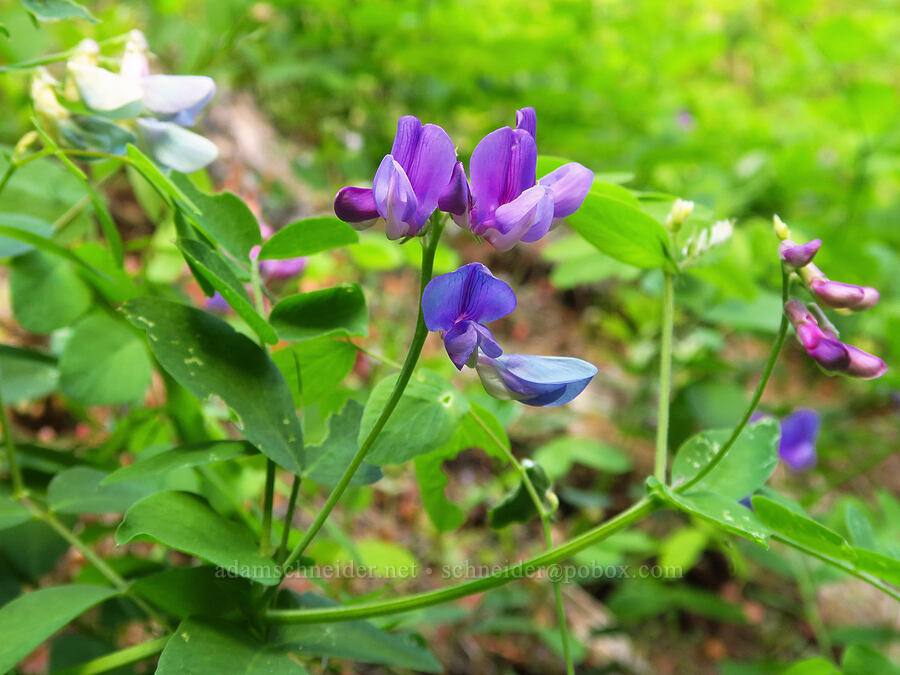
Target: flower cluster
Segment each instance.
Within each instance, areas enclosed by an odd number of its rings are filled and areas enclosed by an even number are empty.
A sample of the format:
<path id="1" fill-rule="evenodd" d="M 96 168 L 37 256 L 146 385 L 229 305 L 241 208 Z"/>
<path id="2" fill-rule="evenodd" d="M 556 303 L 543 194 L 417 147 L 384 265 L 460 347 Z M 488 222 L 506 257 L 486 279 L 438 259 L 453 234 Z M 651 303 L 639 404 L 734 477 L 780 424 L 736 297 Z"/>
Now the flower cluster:
<path id="1" fill-rule="evenodd" d="M 863 379 L 873 379 L 881 376 L 888 370 L 883 360 L 856 347 L 841 342 L 837 331 L 816 302 L 806 305 L 797 299 L 790 299 L 785 305 L 784 310 L 795 331 L 797 338 L 808 354 L 825 370 L 831 373 L 839 373 Z M 779 254 L 783 264 L 797 274 L 811 294 L 822 304 L 841 311 L 861 311 L 875 306 L 880 298 L 879 292 L 873 288 L 844 283 L 830 280 L 812 261 L 821 246 L 821 241 L 817 239 L 803 244 L 798 244 L 791 240 L 787 227 L 776 215 L 775 220 L 776 233 L 782 241 L 779 247 Z"/>
<path id="2" fill-rule="evenodd" d="M 213 142 L 185 128 L 194 125 L 196 117 L 215 94 L 215 83 L 210 77 L 151 74 L 149 70 L 149 49 L 144 35 L 136 30 L 131 32 L 116 73 L 100 66 L 101 58 L 99 46 L 92 40 L 83 40 L 66 64 L 66 81 L 63 87 L 45 70 L 39 70 L 32 84 L 32 97 L 37 114 L 56 131 L 61 140 L 74 148 L 113 154 L 123 154 L 128 143 L 137 143 L 162 164 L 178 171 L 189 173 L 205 167 L 217 157 L 218 151 Z M 66 104 L 59 103 L 58 93 Z"/>
<path id="3" fill-rule="evenodd" d="M 438 210 L 448 214 L 460 226 L 471 230 L 502 252 L 521 242 L 533 242 L 542 238 L 553 225 L 578 210 L 593 184 L 594 173 L 578 163 L 567 163 L 537 180 L 536 112 L 530 106 L 516 112 L 516 128 L 502 127 L 484 137 L 472 152 L 468 178 L 448 134 L 439 125 L 423 124 L 414 116 L 401 117 L 391 151 L 380 163 L 371 188 L 346 186 L 335 196 L 334 209 L 337 216 L 360 230 L 371 226 L 381 217 L 389 239 L 403 239 L 421 234 L 429 218 Z M 475 368 L 487 392 L 494 397 L 542 407 L 563 405 L 579 395 L 597 372 L 596 367 L 577 358 L 506 354 L 486 324 L 509 315 L 516 307 L 516 297 L 509 285 L 497 278 L 482 263 L 472 263 L 429 281 L 422 297 L 422 310 L 428 330 L 441 332 L 447 353 L 458 370 L 466 366 Z"/>
<path id="4" fill-rule="evenodd" d="M 337 193 L 334 205 L 336 216 L 360 229 L 370 227 L 379 218 L 384 220 L 389 239 L 402 239 L 420 234 L 429 217 L 437 210 L 450 214 L 457 224 L 484 238 L 499 250 L 508 250 L 519 242 L 533 242 L 542 238 L 554 224 L 575 212 L 583 202 L 593 182 L 594 174 L 583 165 L 573 162 L 565 164 L 537 180 L 536 112 L 531 107 L 516 111 L 516 129 L 506 126 L 489 133 L 478 143 L 472 154 L 467 178 L 462 162 L 457 161 L 453 141 L 440 126 L 422 123 L 414 116 L 400 118 L 391 152 L 382 159 L 371 188 L 345 187 Z"/>

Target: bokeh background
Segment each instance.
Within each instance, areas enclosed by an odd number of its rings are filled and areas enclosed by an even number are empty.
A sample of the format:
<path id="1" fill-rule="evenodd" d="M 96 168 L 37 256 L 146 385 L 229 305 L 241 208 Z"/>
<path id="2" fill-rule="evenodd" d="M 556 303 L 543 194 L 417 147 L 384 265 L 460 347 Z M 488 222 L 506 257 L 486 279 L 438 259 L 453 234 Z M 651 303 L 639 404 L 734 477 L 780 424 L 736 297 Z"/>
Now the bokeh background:
<path id="1" fill-rule="evenodd" d="M 774 482 L 818 514 L 840 523 L 845 503 L 858 504 L 889 537 L 900 533 L 900 463 L 894 454 L 900 401 L 900 8 L 896 1 L 772 0 L 742 1 L 489 0 L 316 0 L 268 2 L 237 0 L 156 0 L 85 3 L 101 21 L 34 26 L 17 2 L 0 5 L 0 20 L 13 36 L 0 39 L 0 63 L 11 64 L 72 47 L 85 36 L 104 41 L 139 27 L 147 34 L 159 72 L 212 75 L 220 89 L 200 126 L 221 148 L 210 182 L 242 194 L 276 227 L 303 215 L 328 213 L 334 192 L 345 183 L 365 184 L 390 146 L 398 116 L 409 113 L 447 128 L 464 160 L 484 133 L 514 121 L 514 110 L 529 104 L 538 109 L 538 150 L 581 162 L 638 190 L 658 191 L 696 201 L 699 219 L 735 218 L 737 231 L 727 247 L 679 281 L 672 447 L 698 429 L 734 424 L 761 369 L 780 317 L 778 262 L 770 217 L 777 212 L 801 237 L 824 240 L 817 262 L 834 279 L 878 287 L 883 297 L 877 310 L 835 320 L 845 340 L 884 357 L 890 370 L 872 384 L 825 377 L 790 340 L 763 403 L 776 415 L 811 406 L 824 416 L 817 469 L 797 476 L 780 469 Z M 579 356 L 597 364 L 601 372 L 574 410 L 537 412 L 499 406 L 521 455 L 541 452 L 560 461 L 561 535 L 576 533 L 609 507 L 628 504 L 651 466 L 660 278 L 622 267 L 562 228 L 542 243 L 499 255 L 458 231 L 441 253 L 440 268 L 480 259 L 518 288 L 520 309 L 496 331 L 518 351 Z M 596 650 L 612 649 L 640 672 L 769 672 L 736 665 L 784 662 L 828 649 L 862 632 L 882 649 L 896 648 L 899 626 L 896 608 L 815 568 L 798 570 L 750 548 L 686 529 L 675 516 L 667 527 L 609 541 L 584 559 L 618 561 L 668 555 L 690 570 L 679 582 L 586 580 L 571 600 L 585 664 L 604 662 Z M 502 590 L 474 611 L 432 620 L 448 639 L 432 645 L 456 672 L 539 672 L 541 663 L 554 663 L 552 617 L 530 612 L 536 585 Z M 299 283 L 304 290 L 336 280 L 364 280 L 374 317 L 373 344 L 395 358 L 404 351 L 413 306 L 395 299 L 412 293 L 416 244 L 398 248 L 373 231 L 346 255 L 316 257 Z M 483 510 L 474 505 L 463 528 L 449 540 L 426 530 L 412 477 L 398 474 L 387 493 L 362 498 L 371 529 L 411 547 L 432 545 L 450 558 L 484 547 Z M 148 228 L 146 200 L 134 200 L 127 185 L 111 183 L 106 192 L 128 240 L 151 240 L 151 281 L 174 284 L 183 271 L 162 236 Z M 30 211 L 53 220 L 81 195 L 62 171 L 46 178 L 53 189 L 37 194 L 22 180 L 0 196 L 0 211 Z M 11 147 L 28 126 L 28 73 L 0 73 L 0 143 Z M 450 493 L 462 504 L 479 505 L 492 464 L 482 454 L 463 454 L 448 468 Z M 609 448 L 616 469 L 545 444 L 562 430 L 593 437 Z M 502 535 L 499 549 L 513 551 L 527 533 Z M 435 368 L 447 369 L 435 340 L 425 353 Z M 305 422 L 314 438 L 329 410 L 323 408 Z M 76 221 L 64 236 L 80 237 Z"/>

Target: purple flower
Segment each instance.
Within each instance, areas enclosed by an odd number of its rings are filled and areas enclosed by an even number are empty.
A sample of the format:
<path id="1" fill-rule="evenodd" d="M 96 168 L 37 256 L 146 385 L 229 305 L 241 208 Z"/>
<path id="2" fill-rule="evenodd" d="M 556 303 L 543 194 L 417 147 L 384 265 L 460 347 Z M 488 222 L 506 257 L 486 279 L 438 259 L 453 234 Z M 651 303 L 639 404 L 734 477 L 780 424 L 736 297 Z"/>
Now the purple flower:
<path id="1" fill-rule="evenodd" d="M 779 456 L 792 471 L 799 472 L 806 471 L 814 467 L 817 460 L 816 445 L 820 424 L 820 415 L 813 409 L 797 409 L 781 421 L 781 437 L 779 445 Z"/>
<path id="2" fill-rule="evenodd" d="M 369 227 L 378 215 L 386 221 L 386 232 L 389 239 L 399 239 L 416 235 L 438 206 L 438 201 L 450 182 L 456 163 L 456 153 L 451 139 L 441 127 L 431 124 L 423 125 L 414 115 L 400 118 L 391 153 L 384 157 L 375 175 L 372 189 L 345 187 L 335 197 L 334 209 L 337 216 L 359 228 Z"/>
<path id="3" fill-rule="evenodd" d="M 298 258 L 264 260 L 259 262 L 259 269 L 262 277 L 269 280 L 283 281 L 299 275 L 304 271 L 308 261 L 306 257 L 296 257 Z M 260 229 L 263 240 L 268 240 L 276 232 L 265 222 L 260 219 Z M 262 247 L 256 246 L 251 249 L 250 256 L 256 260 Z"/>
<path id="4" fill-rule="evenodd" d="M 855 311 L 861 311 L 875 306 L 880 301 L 880 293 L 874 288 L 855 285 L 830 280 L 815 264 L 809 262 L 798 270 L 799 274 L 807 288 L 820 301 L 827 306 L 838 309 L 847 309 Z"/>
<path id="5" fill-rule="evenodd" d="M 505 355 L 494 358 L 482 353 L 478 358 L 476 369 L 487 393 L 499 399 L 516 400 L 527 405 L 543 407 L 551 407 L 568 403 L 581 393 L 598 371 L 596 367 L 578 358 L 525 355 Z"/>
<path id="6" fill-rule="evenodd" d="M 204 306 L 207 311 L 217 314 L 227 314 L 230 310 L 230 306 L 217 290 L 213 296 L 204 299 Z"/>
<path id="7" fill-rule="evenodd" d="M 482 324 L 508 316 L 516 308 L 516 298 L 512 289 L 504 282 L 498 279 L 481 263 L 470 263 L 453 272 L 436 277 L 427 284 L 422 299 L 422 307 L 426 325 L 430 331 L 442 331 L 446 351 L 459 370 L 477 355 L 479 349 L 489 356 L 496 357 L 502 355 L 502 350 L 490 330 Z"/>
<path id="8" fill-rule="evenodd" d="M 518 242 L 535 242 L 546 234 L 553 223 L 574 213 L 584 201 L 593 181 L 593 172 L 578 163 L 567 163 L 536 181 L 537 149 L 535 141 L 536 127 L 536 114 L 533 108 L 525 108 L 516 112 L 517 128 L 504 127 L 489 134 L 479 142 L 471 156 L 469 196 L 465 200 L 461 186 L 455 196 L 455 205 L 468 204 L 464 214 L 450 208 L 450 198 L 445 201 L 457 224 L 469 227 L 473 233 L 483 237 L 499 250 L 508 250 Z"/>
<path id="9" fill-rule="evenodd" d="M 835 373 L 841 373 L 862 379 L 872 379 L 882 376 L 887 370 L 886 364 L 879 358 L 850 345 L 840 342 L 835 333 L 827 326 L 823 327 L 801 301 L 793 299 L 788 301 L 785 305 L 784 311 L 794 327 L 797 337 L 809 356 L 827 371 Z"/>
<path id="10" fill-rule="evenodd" d="M 779 246 L 779 254 L 782 260 L 789 265 L 795 268 L 800 268 L 809 264 L 817 253 L 822 243 L 820 239 L 815 239 L 803 244 L 797 244 L 789 239 L 781 242 Z"/>

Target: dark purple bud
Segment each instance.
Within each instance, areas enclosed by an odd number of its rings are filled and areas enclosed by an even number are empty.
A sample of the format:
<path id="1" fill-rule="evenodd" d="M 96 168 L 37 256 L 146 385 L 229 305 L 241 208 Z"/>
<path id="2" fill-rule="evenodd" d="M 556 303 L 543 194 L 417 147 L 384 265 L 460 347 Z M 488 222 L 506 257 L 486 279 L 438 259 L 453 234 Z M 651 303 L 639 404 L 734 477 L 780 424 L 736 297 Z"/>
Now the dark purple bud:
<path id="1" fill-rule="evenodd" d="M 536 138 L 536 110 L 532 107 L 526 107 L 516 111 L 516 128 L 527 131 L 533 138 Z"/>
<path id="2" fill-rule="evenodd" d="M 456 222 L 462 226 L 468 226 L 468 214 L 471 208 L 471 198 L 469 185 L 462 162 L 456 162 L 450 181 L 439 198 L 437 207 L 442 211 L 451 214 Z"/>
<path id="3" fill-rule="evenodd" d="M 779 254 L 782 260 L 789 265 L 796 268 L 804 267 L 811 262 L 821 246 L 822 243 L 820 239 L 815 239 L 804 244 L 797 244 L 789 239 L 782 242 L 779 246 Z"/>
<path id="4" fill-rule="evenodd" d="M 369 188 L 344 187 L 337 194 L 334 201 L 334 211 L 338 218 L 353 225 L 357 229 L 364 229 L 370 227 L 379 216 L 374 199 L 373 190 Z"/>

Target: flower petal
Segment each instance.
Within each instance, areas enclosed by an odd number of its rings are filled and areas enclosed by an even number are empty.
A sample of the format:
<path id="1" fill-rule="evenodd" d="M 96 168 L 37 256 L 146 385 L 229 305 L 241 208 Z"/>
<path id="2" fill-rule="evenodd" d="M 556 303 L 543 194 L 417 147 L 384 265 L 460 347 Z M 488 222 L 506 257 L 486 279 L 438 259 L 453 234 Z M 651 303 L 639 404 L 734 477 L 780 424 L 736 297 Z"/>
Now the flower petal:
<path id="1" fill-rule="evenodd" d="M 511 249 L 519 241 L 533 242 L 541 238 L 549 231 L 553 218 L 553 199 L 551 190 L 543 186 L 535 186 L 523 192 L 517 199 L 499 207 L 496 211 L 493 220 L 474 228 L 475 233 L 483 236 L 497 249 L 503 251 Z"/>
<path id="2" fill-rule="evenodd" d="M 781 437 L 779 445 L 779 456 L 794 471 L 807 470 L 816 464 L 816 455 L 815 444 L 818 436 L 820 424 L 820 414 L 813 409 L 798 409 L 786 417 L 781 422 Z"/>
<path id="3" fill-rule="evenodd" d="M 478 224 L 492 218 L 494 213 L 498 207 L 515 199 L 524 191 L 535 185 L 537 150 L 534 138 L 526 130 L 503 127 L 485 136 L 474 149 L 470 162 L 471 189 L 475 213 L 474 222 Z"/>
<path id="4" fill-rule="evenodd" d="M 453 272 L 436 277 L 427 284 L 421 300 L 425 322 L 429 330 L 434 331 L 441 330 L 448 331 L 459 321 L 474 321 L 478 323 L 487 323 L 509 315 L 516 307 L 516 296 L 510 286 L 493 275 L 488 268 L 480 263 L 470 263 Z"/>
<path id="5" fill-rule="evenodd" d="M 337 217 L 343 221 L 351 224 L 357 229 L 364 229 L 371 226 L 379 216 L 378 210 L 376 206 L 372 189 L 348 186 L 341 189 L 334 198 L 334 210 Z"/>
<path id="6" fill-rule="evenodd" d="M 516 128 L 521 129 L 529 133 L 532 137 L 536 139 L 536 127 L 537 123 L 536 118 L 536 110 L 532 107 L 526 107 L 516 111 Z"/>
<path id="7" fill-rule="evenodd" d="M 834 308 L 852 308 L 863 302 L 866 293 L 861 286 L 828 280 L 813 279 L 809 284 L 810 290 L 825 304 Z"/>
<path id="8" fill-rule="evenodd" d="M 502 349 L 490 330 L 480 324 L 473 321 L 459 321 L 443 335 L 444 343 L 449 356 L 459 370 L 470 361 L 473 354 L 479 349 L 489 356 L 497 357 L 502 354 Z"/>
<path id="9" fill-rule="evenodd" d="M 884 361 L 877 357 L 851 345 L 844 345 L 849 354 L 849 363 L 843 371 L 848 375 L 862 379 L 873 379 L 883 376 L 888 369 Z"/>
<path id="10" fill-rule="evenodd" d="M 594 174 L 591 170 L 576 162 L 570 162 L 556 169 L 539 180 L 538 184 L 550 188 L 553 194 L 554 206 L 553 218 L 564 218 L 574 213 L 580 207 L 587 195 L 594 180 Z"/>
<path id="11" fill-rule="evenodd" d="M 306 267 L 308 261 L 306 257 L 298 257 L 289 259 L 275 260 L 265 260 L 260 262 L 260 271 L 263 277 L 267 279 L 278 280 L 286 280 L 300 275 Z"/>
<path id="12" fill-rule="evenodd" d="M 481 354 L 476 369 L 488 393 L 497 398 L 517 400 L 528 405 L 544 407 L 558 406 L 569 402 L 581 393 L 597 372 L 597 368 L 582 360 L 574 358 L 526 355 L 504 355 L 494 359 Z"/>
<path id="13" fill-rule="evenodd" d="M 414 224 L 414 218 L 418 204 L 416 195 L 404 169 L 391 155 L 386 155 L 377 170 L 373 183 L 374 200 L 379 214 L 386 222 L 386 232 L 389 239 L 397 239 L 415 235 L 418 229 Z"/>
<path id="14" fill-rule="evenodd" d="M 456 162 L 456 152 L 452 141 L 444 129 L 434 124 L 427 124 L 423 127 L 418 119 L 413 116 L 404 116 L 398 122 L 398 128 L 392 148 L 391 155 L 403 169 L 411 185 L 417 200 L 416 212 L 411 222 L 412 228 L 417 232 L 438 206 L 438 200 L 450 181 Z"/>
<path id="15" fill-rule="evenodd" d="M 196 116 L 211 99 L 216 91 L 215 83 L 210 77 L 198 76 L 149 75 L 141 79 L 143 91 L 143 100 L 145 109 L 160 119 L 171 120 L 185 126 L 192 126 Z"/>
<path id="16" fill-rule="evenodd" d="M 466 216 L 470 208 L 471 198 L 470 196 L 469 185 L 462 162 L 457 162 L 454 168 L 449 182 L 440 196 L 438 202 L 438 206 L 440 210 L 457 216 Z"/>
<path id="17" fill-rule="evenodd" d="M 183 173 L 190 173 L 203 168 L 215 160 L 218 154 L 216 146 L 211 141 L 172 122 L 161 122 L 152 118 L 138 118 L 137 124 L 144 142 L 154 157 L 162 164 Z"/>
<path id="18" fill-rule="evenodd" d="M 822 244 L 821 239 L 815 239 L 803 244 L 797 244 L 790 240 L 783 241 L 779 246 L 779 255 L 784 262 L 793 267 L 798 268 L 806 266 L 812 261 Z"/>
<path id="19" fill-rule="evenodd" d="M 135 117 L 141 112 L 143 106 L 142 102 L 143 90 L 137 82 L 102 68 L 71 61 L 68 65 L 68 72 L 72 77 L 83 103 L 91 111 L 113 119 L 127 119 Z"/>

